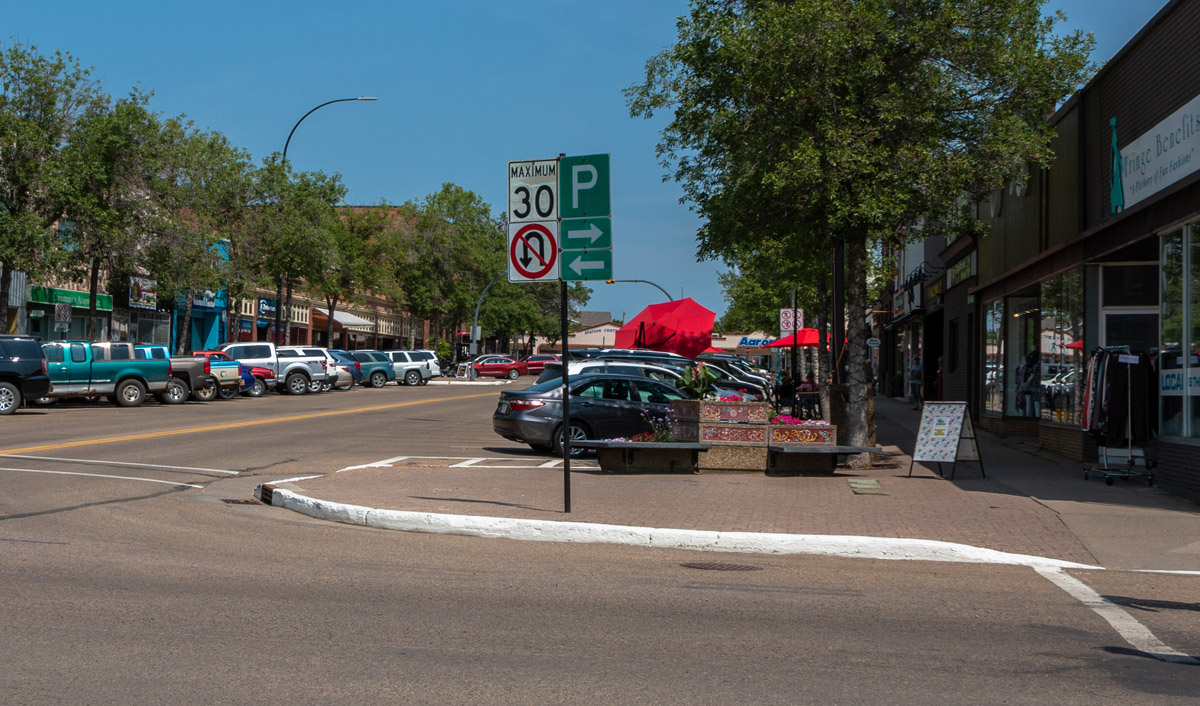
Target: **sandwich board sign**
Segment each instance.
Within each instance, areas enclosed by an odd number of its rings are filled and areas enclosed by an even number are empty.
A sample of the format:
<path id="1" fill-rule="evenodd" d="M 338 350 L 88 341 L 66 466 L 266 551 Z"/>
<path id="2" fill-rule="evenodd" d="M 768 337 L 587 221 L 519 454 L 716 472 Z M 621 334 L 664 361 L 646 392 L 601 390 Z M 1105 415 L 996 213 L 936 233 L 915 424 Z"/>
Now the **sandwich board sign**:
<path id="1" fill-rule="evenodd" d="M 926 402 L 923 407 L 916 443 L 908 474 L 911 478 L 913 465 L 917 462 L 930 462 L 938 464 L 938 472 L 941 476 L 941 463 L 952 463 L 951 480 L 958 461 L 979 463 L 982 476 L 986 478 L 971 418 L 965 402 Z"/>

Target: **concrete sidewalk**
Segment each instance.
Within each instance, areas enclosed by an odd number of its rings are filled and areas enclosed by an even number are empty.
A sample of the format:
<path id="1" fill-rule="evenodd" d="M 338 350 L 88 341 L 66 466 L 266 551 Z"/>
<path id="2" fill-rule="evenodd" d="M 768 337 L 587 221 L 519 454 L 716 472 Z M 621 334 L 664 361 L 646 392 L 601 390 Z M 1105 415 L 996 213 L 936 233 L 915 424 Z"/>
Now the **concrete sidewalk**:
<path id="1" fill-rule="evenodd" d="M 487 536 L 547 536 L 548 528 L 574 535 L 592 532 L 642 543 L 650 530 L 684 530 L 671 541 L 716 541 L 716 533 L 737 533 L 739 541 L 768 540 L 785 535 L 806 535 L 808 542 L 825 541 L 811 536 L 923 540 L 931 552 L 945 542 L 992 551 L 1114 568 L 1200 571 L 1200 508 L 1133 480 L 1106 485 L 1100 480 L 1083 480 L 1082 464 L 1031 449 L 1028 440 L 1003 439 L 979 432 L 987 479 L 974 464 L 960 464 L 953 482 L 918 464 L 909 479 L 907 475 L 920 414 L 899 401 L 876 398 L 878 442 L 886 451 L 873 468 L 813 477 L 771 477 L 761 474 L 666 475 L 615 475 L 598 472 L 593 462 L 572 462 L 572 513 L 563 513 L 563 478 L 559 468 L 535 468 L 553 459 L 518 448 L 496 448 L 495 459 L 461 467 L 432 458 L 404 458 L 384 467 L 359 468 L 279 486 L 330 517 L 361 522 L 369 508 L 455 516 L 454 523 L 481 527 Z M 892 542 L 886 545 L 903 554 L 912 543 Z M 526 460 L 522 467 L 503 467 L 514 460 Z"/>

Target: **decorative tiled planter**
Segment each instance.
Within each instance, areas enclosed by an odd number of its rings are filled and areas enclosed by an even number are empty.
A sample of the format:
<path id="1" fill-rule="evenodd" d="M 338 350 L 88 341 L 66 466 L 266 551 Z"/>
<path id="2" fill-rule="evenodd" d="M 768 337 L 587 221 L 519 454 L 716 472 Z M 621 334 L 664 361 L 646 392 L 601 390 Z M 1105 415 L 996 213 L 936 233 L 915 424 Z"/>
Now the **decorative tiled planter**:
<path id="1" fill-rule="evenodd" d="M 781 447 L 811 445 L 835 445 L 837 437 L 836 427 L 831 425 L 812 426 L 798 425 L 769 425 L 768 445 L 774 447 Z"/>

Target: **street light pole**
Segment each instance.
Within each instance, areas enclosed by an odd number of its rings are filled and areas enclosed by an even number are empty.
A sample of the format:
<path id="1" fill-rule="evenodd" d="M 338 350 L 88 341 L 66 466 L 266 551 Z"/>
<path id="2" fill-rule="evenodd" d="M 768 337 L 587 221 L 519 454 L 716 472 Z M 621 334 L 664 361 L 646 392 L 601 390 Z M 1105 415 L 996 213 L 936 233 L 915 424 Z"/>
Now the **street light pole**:
<path id="1" fill-rule="evenodd" d="M 287 151 L 291 139 L 299 125 L 312 113 L 321 108 L 334 103 L 358 101 L 364 102 L 377 101 L 378 97 L 361 96 L 350 98 L 334 99 L 318 105 L 307 112 L 297 121 L 289 133 L 282 154 L 282 164 L 286 167 Z M 277 288 L 275 320 L 274 325 L 276 346 L 280 341 L 281 316 L 283 305 L 282 301 L 284 282 L 281 274 Z"/>
<path id="2" fill-rule="evenodd" d="M 623 279 L 619 280 L 615 279 L 606 280 L 606 284 L 619 283 L 642 283 L 649 284 L 659 289 L 670 301 L 674 301 L 673 297 L 664 289 L 660 286 L 650 281 L 638 279 Z"/>

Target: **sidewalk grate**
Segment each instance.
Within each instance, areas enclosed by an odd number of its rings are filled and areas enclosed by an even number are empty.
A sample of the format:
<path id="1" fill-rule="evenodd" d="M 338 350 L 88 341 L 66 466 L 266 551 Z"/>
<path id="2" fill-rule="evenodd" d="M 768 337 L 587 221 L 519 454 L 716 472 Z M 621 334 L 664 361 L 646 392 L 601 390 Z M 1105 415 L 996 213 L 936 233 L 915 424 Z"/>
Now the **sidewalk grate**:
<path id="1" fill-rule="evenodd" d="M 725 563 L 713 562 L 693 562 L 680 564 L 681 567 L 692 569 L 716 571 L 753 571 L 762 570 L 762 567 L 747 565 Z"/>
<path id="2" fill-rule="evenodd" d="M 229 504 L 248 504 L 246 505 L 261 504 L 257 499 L 250 498 L 252 499 L 222 499 L 222 502 Z"/>

